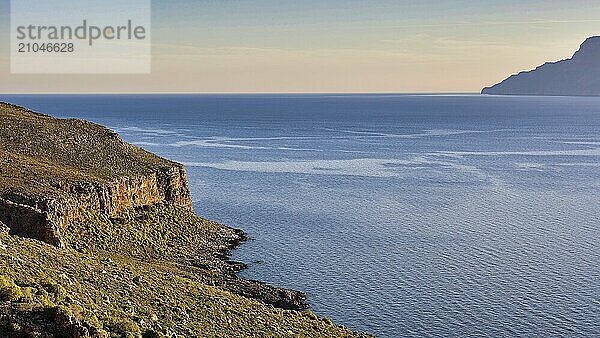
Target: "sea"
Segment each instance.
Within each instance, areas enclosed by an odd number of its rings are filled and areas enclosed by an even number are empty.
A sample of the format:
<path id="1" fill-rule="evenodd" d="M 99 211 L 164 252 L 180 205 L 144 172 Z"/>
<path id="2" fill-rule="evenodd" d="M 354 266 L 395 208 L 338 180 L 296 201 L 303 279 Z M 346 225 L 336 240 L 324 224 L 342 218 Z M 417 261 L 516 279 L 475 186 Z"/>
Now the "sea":
<path id="1" fill-rule="evenodd" d="M 600 337 L 600 98 L 457 95 L 330 95 L 0 95 L 0 99 L 59 117 L 88 119 L 118 131 L 126 141 L 187 166 L 195 209 L 200 215 L 246 231 L 252 239 L 235 251 L 232 258 L 250 265 L 240 276 L 306 292 L 313 311 L 351 329 L 385 337 Z"/>

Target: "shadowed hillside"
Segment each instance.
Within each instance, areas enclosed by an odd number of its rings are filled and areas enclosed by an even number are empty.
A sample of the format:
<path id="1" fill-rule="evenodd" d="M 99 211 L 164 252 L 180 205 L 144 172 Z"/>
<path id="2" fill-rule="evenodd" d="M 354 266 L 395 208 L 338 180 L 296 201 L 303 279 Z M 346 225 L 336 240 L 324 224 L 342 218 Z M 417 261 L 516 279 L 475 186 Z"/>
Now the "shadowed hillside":
<path id="1" fill-rule="evenodd" d="M 600 36 L 588 38 L 572 58 L 552 63 L 547 63 L 533 70 L 513 75 L 500 83 L 482 90 L 482 94 L 511 95 L 544 95 L 567 96 L 600 96 Z"/>

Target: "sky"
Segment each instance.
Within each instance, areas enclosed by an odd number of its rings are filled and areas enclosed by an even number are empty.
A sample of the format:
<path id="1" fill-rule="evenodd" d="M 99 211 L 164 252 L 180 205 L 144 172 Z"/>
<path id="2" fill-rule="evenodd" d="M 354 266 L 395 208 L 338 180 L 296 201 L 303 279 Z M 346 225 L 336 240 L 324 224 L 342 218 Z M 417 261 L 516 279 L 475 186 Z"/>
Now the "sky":
<path id="1" fill-rule="evenodd" d="M 587 36 L 600 35 L 600 1 L 574 0 L 493 1 L 487 0 L 373 0 L 367 1 L 349 0 L 305 1 L 265 0 L 152 0 L 152 73 L 141 75 L 25 75 L 10 74 L 9 0 L 0 0 L 0 93 L 70 92 L 156 92 L 241 93 L 288 92 L 369 93 L 374 92 L 421 93 L 478 92 L 483 87 L 496 83 L 513 73 L 534 68 L 542 63 L 570 57 Z"/>

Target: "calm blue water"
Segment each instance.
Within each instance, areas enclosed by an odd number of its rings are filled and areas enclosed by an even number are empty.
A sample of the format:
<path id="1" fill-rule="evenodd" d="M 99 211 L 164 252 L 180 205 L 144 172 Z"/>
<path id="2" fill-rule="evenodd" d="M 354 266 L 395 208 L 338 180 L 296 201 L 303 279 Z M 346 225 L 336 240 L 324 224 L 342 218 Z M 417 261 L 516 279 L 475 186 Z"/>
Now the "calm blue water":
<path id="1" fill-rule="evenodd" d="M 5 96 L 0 98 L 57 116 L 86 118 L 119 130 L 125 139 L 151 151 L 187 164 L 196 210 L 204 216 L 246 230 L 254 239 L 235 253 L 235 259 L 252 263 L 243 276 L 307 292 L 315 312 L 354 329 L 370 332 L 382 337 L 475 336 L 501 337 L 600 336 L 600 98 L 548 98 L 467 96 L 335 95 L 257 96 Z"/>

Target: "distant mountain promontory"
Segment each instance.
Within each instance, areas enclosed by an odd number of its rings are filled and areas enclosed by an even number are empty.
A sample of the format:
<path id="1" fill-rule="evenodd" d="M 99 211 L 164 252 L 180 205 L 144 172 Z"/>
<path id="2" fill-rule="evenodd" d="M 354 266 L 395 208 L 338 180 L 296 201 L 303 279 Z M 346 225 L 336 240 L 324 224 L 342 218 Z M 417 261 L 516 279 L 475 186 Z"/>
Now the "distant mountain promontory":
<path id="1" fill-rule="evenodd" d="M 600 36 L 587 38 L 572 58 L 556 62 L 546 63 L 531 71 L 527 71 L 511 76 L 500 83 L 482 90 L 482 94 L 509 95 L 587 96 L 600 96 Z"/>

